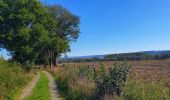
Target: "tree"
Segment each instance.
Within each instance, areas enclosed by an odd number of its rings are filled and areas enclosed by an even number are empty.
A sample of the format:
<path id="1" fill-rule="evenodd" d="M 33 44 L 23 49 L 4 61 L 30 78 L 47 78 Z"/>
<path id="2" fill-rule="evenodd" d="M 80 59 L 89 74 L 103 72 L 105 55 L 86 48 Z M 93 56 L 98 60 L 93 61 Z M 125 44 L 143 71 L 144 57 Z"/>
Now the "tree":
<path id="1" fill-rule="evenodd" d="M 30 8 L 35 8 L 34 5 L 39 3 L 35 0 L 34 0 L 31 2 L 30 2 L 31 0 L 14 0 L 16 1 L 10 0 L 1 0 L 0 5 L 1 9 L 0 10 L 1 19 L 0 24 L 0 43 L 2 48 L 6 48 L 9 52 L 10 51 L 13 56 L 13 58 L 22 62 L 29 57 L 31 57 L 32 56 L 31 51 L 32 53 L 32 48 L 29 47 L 27 43 L 29 39 L 30 35 L 31 34 L 29 34 L 31 30 L 29 26 L 35 18 L 33 13 L 31 11 L 32 9 Z"/>
<path id="2" fill-rule="evenodd" d="M 44 6 L 37 0 L 0 0 L 0 48 L 4 48 L 8 50 L 12 55 L 13 59 L 19 62 L 23 63 L 28 61 L 35 62 L 39 64 L 50 64 L 52 67 L 52 64 L 56 65 L 56 58 L 57 58 L 62 54 L 70 51 L 70 43 L 74 41 L 78 38 L 80 32 L 79 31 L 79 18 L 76 16 L 72 14 L 66 9 L 60 6 Z"/>
<path id="3" fill-rule="evenodd" d="M 16 60 L 22 63 L 28 60 L 32 61 L 36 61 L 35 60 L 38 54 L 38 52 L 37 48 L 41 46 L 38 44 L 43 44 L 48 38 L 48 34 L 49 30 L 47 30 L 47 28 L 50 29 L 51 26 L 54 25 L 49 19 L 50 19 L 48 14 L 46 10 L 38 0 L 1 0 L 0 3 L 0 44 L 1 48 L 6 48 L 12 55 L 14 60 Z M 50 25 L 49 23 L 50 21 Z"/>
<path id="4" fill-rule="evenodd" d="M 57 24 L 55 30 L 55 34 L 60 37 L 57 38 L 60 40 L 58 47 L 56 44 L 56 46 L 53 53 L 54 53 L 54 58 L 53 63 L 56 67 L 57 62 L 58 61 L 56 61 L 58 57 L 59 57 L 61 53 L 65 53 L 70 51 L 70 47 L 69 43 L 76 41 L 76 40 L 78 37 L 80 32 L 79 25 L 80 24 L 79 17 L 75 15 L 70 12 L 65 8 L 62 8 L 64 7 L 57 5 L 53 5 L 55 6 L 46 6 L 50 14 L 52 14 L 57 23 L 55 24 Z"/>

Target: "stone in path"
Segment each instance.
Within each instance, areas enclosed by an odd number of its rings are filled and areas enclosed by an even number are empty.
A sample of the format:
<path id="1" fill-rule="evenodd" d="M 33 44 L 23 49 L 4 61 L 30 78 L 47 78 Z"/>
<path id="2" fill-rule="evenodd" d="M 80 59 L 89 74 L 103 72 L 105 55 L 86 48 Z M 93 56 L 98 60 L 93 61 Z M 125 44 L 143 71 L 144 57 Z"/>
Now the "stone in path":
<path id="1" fill-rule="evenodd" d="M 51 94 L 51 100 L 61 100 L 61 98 L 59 98 L 59 93 L 58 95 L 57 87 L 55 81 L 50 73 L 46 71 L 43 71 L 46 75 L 48 77 L 49 83 L 49 87 Z"/>
<path id="2" fill-rule="evenodd" d="M 19 100 L 24 100 L 24 98 L 30 95 L 31 95 L 31 93 L 33 89 L 38 81 L 40 77 L 40 73 L 38 71 L 38 73 L 34 79 L 28 84 L 29 85 L 25 87 L 27 88 L 24 88 L 20 97 L 19 96 Z"/>

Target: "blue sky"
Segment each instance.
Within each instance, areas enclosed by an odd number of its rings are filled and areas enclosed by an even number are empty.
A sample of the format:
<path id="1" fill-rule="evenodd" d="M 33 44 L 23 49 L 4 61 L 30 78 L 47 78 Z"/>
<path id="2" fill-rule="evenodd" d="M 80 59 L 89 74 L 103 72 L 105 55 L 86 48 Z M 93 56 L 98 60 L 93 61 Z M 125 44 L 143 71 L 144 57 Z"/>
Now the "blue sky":
<path id="1" fill-rule="evenodd" d="M 81 33 L 79 38 L 76 43 L 71 44 L 71 51 L 67 56 L 78 56 L 87 55 L 106 54 L 115 53 L 130 52 L 137 51 L 160 50 L 169 50 L 170 48 L 170 5 L 170 0 L 41 0 L 43 3 L 52 5 L 55 4 L 59 4 L 63 6 L 72 12 L 80 17 L 81 24 L 80 25 Z"/>
<path id="2" fill-rule="evenodd" d="M 78 16 L 80 16 L 81 24 L 80 26 L 81 32 L 80 36 L 76 43 L 73 43 L 71 46 L 72 51 L 67 55 L 72 56 L 88 55 L 103 54 L 115 53 L 130 52 L 136 51 L 159 50 L 169 50 L 170 48 L 170 5 L 170 0 L 41 0 L 47 4 L 58 4 L 62 5 Z"/>

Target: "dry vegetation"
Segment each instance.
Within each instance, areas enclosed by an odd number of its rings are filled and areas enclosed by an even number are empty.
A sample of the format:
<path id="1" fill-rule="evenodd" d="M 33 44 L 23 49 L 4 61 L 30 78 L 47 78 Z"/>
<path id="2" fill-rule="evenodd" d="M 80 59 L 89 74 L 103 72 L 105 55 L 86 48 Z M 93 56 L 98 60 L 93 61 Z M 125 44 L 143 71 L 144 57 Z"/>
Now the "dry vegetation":
<path id="1" fill-rule="evenodd" d="M 170 60 L 152 60 L 148 61 L 128 61 L 128 63 L 132 65 L 132 67 L 129 73 L 126 83 L 123 88 L 123 92 L 121 96 L 113 95 L 105 95 L 100 98 L 107 100 L 119 99 L 132 100 L 138 100 L 136 99 L 145 100 L 169 100 L 170 98 Z M 92 99 L 96 93 L 96 84 L 92 77 L 92 73 L 83 73 L 88 75 L 80 75 L 76 74 L 80 69 L 82 66 L 87 68 L 84 70 L 92 70 L 93 68 L 98 69 L 100 64 L 101 63 L 105 65 L 105 69 L 108 70 L 108 69 L 111 65 L 117 63 L 121 63 L 117 61 L 116 62 L 106 61 L 107 62 L 103 62 L 77 63 L 73 63 L 61 64 L 60 67 L 59 67 L 52 71 L 56 77 L 57 81 L 63 83 L 61 82 L 66 83 L 65 86 L 66 86 L 68 91 L 67 96 L 69 93 L 68 100 L 71 96 L 72 99 L 81 99 L 79 98 Z M 61 90 L 66 87 L 64 87 L 60 86 L 63 88 L 60 88 Z M 72 97 L 74 94 L 74 98 Z"/>

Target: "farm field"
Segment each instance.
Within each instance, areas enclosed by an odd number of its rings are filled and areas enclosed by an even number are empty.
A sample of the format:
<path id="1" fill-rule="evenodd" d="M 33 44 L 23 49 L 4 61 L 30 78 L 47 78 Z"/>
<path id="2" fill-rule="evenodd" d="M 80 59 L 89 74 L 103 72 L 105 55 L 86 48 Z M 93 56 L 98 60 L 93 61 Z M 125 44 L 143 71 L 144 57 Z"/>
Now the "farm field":
<path id="1" fill-rule="evenodd" d="M 170 76 L 170 59 L 165 59 L 167 60 L 153 60 L 137 61 L 126 61 L 131 65 L 132 65 L 131 71 L 132 70 L 133 71 L 137 71 L 144 74 L 145 72 L 148 73 L 146 72 L 154 73 L 158 75 L 163 75 Z M 100 62 L 85 62 L 69 63 L 65 63 L 61 64 L 61 65 L 65 64 L 64 65 L 74 66 L 72 67 L 81 66 L 89 66 L 93 67 L 98 68 L 100 64 L 104 64 L 106 69 L 110 66 L 116 63 L 119 63 L 123 61 L 102 61 Z"/>
<path id="2" fill-rule="evenodd" d="M 105 93 L 103 96 L 97 97 L 104 100 L 139 100 L 137 99 L 144 100 L 169 100 L 170 98 L 170 60 L 168 59 L 166 60 L 158 60 L 138 61 L 127 61 L 128 65 L 132 65 L 128 73 L 128 76 L 126 81 L 122 88 L 122 92 L 121 96 L 118 96 L 114 94 Z M 69 100 L 69 99 L 96 99 L 96 95 L 99 96 L 99 95 L 96 91 L 98 84 L 97 86 L 97 81 L 93 79 L 93 73 L 94 75 L 93 69 L 94 69 L 99 72 L 101 71 L 101 66 L 104 66 L 105 72 L 108 76 L 108 71 L 110 70 L 110 66 L 115 65 L 113 64 L 118 63 L 118 67 L 119 67 L 119 63 L 123 63 L 120 61 L 105 61 L 103 62 L 90 62 L 72 63 L 68 63 L 60 64 L 60 66 L 54 70 L 55 69 L 51 70 L 51 71 L 56 78 L 56 80 L 58 84 L 60 92 Z M 104 83 L 103 84 L 103 87 L 107 88 L 104 84 L 108 84 L 106 83 L 108 82 Z M 71 94 L 67 93 L 67 88 L 69 92 L 71 90 Z M 120 65 L 120 67 L 121 67 L 125 65 Z M 100 81 L 103 80 L 101 77 Z M 73 98 L 73 94 L 74 95 L 76 96 Z M 120 71 L 122 71 L 121 68 Z M 102 75 L 105 76 L 105 74 Z"/>
<path id="3" fill-rule="evenodd" d="M 127 62 L 135 67 L 141 65 L 144 67 L 153 66 L 161 66 L 159 67 L 168 66 L 170 65 L 170 59 L 165 59 L 167 60 L 150 60 L 136 61 L 127 61 Z M 84 62 L 70 63 L 61 63 L 64 64 L 73 64 L 78 65 L 76 64 L 80 65 L 84 65 L 82 64 L 87 65 L 95 65 L 96 66 L 100 64 L 101 63 L 106 65 L 110 65 L 116 63 L 123 62 L 121 61 L 101 61 L 99 62 Z"/>
<path id="4" fill-rule="evenodd" d="M 160 80 L 164 78 L 169 79 L 170 81 L 170 59 L 165 59 L 167 60 L 153 60 L 137 61 L 127 61 L 127 63 L 131 65 L 130 76 L 133 77 L 139 77 L 150 80 Z M 117 64 L 115 63 L 120 63 L 123 61 L 103 61 L 99 62 L 90 62 L 74 63 L 66 63 L 66 65 L 75 67 L 80 66 L 88 66 L 98 69 L 98 66 L 99 68 L 100 64 L 102 64 L 106 67 L 104 68 L 107 69 L 112 65 Z"/>

